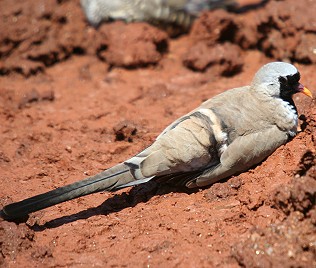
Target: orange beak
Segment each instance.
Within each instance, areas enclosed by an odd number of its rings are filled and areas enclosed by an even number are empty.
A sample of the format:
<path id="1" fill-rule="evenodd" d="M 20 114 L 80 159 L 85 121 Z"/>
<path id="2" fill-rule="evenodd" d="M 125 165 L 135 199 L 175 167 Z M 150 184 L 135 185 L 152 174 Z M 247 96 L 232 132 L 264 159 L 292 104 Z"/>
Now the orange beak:
<path id="1" fill-rule="evenodd" d="M 302 91 L 301 92 L 307 96 L 311 98 L 313 98 L 311 91 L 305 87 L 304 87 Z"/>
<path id="2" fill-rule="evenodd" d="M 311 98 L 313 98 L 311 91 L 305 87 L 301 84 L 299 83 L 297 88 L 297 92 L 300 92 Z"/>

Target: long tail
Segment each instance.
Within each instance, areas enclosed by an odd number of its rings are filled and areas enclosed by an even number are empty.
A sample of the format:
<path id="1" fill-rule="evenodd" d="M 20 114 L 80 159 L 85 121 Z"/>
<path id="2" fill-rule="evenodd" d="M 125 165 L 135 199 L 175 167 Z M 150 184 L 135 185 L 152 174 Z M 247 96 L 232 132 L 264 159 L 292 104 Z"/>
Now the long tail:
<path id="1" fill-rule="evenodd" d="M 6 219 L 16 219 L 24 217 L 31 213 L 57 204 L 76 198 L 101 191 L 110 191 L 145 182 L 151 178 L 140 178 L 136 179 L 132 169 L 123 163 L 115 166 L 96 175 L 51 191 L 5 206 L 2 211 L 2 217 Z"/>

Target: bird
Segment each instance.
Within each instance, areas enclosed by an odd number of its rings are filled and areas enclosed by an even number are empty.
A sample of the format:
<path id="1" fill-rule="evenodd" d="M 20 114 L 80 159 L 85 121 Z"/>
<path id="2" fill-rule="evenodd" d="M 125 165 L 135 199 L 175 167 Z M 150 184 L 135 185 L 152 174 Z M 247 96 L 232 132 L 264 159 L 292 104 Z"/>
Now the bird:
<path id="1" fill-rule="evenodd" d="M 158 183 L 170 183 L 176 186 L 184 186 L 188 188 L 204 187 L 212 184 L 220 180 L 245 171 L 264 160 L 280 146 L 286 143 L 297 134 L 298 120 L 298 112 L 291 96 L 297 93 L 303 93 L 312 98 L 312 93 L 300 83 L 300 73 L 293 64 L 282 62 L 271 62 L 262 66 L 255 74 L 250 85 L 227 90 L 202 103 L 199 107 L 181 117 L 166 127 L 150 146 L 134 156 L 96 175 L 24 200 L 4 206 L 1 212 L 2 218 L 12 220 L 24 217 L 31 213 L 75 198 L 102 191 L 115 191 L 126 187 L 138 185 L 154 179 Z"/>
<path id="2" fill-rule="evenodd" d="M 82 8 L 90 24 L 97 27 L 102 21 L 117 20 L 123 20 L 127 22 L 140 21 L 150 22 L 156 24 L 162 23 L 169 24 L 174 24 L 183 27 L 184 29 L 189 27 L 201 11 L 219 8 L 233 8 L 237 3 L 233 0 L 114 0 L 80 0 Z"/>

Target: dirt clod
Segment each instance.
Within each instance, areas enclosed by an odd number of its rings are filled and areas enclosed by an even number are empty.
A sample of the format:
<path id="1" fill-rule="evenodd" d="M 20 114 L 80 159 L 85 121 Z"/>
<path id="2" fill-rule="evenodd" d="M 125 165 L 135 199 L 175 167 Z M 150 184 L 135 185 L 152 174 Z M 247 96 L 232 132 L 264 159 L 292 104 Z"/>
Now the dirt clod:
<path id="1" fill-rule="evenodd" d="M 115 140 L 118 141 L 127 140 L 125 141 L 132 142 L 133 140 L 133 136 L 135 136 L 137 132 L 137 129 L 134 123 L 127 121 L 123 121 L 114 126 L 113 131 L 114 129 L 115 136 Z"/>

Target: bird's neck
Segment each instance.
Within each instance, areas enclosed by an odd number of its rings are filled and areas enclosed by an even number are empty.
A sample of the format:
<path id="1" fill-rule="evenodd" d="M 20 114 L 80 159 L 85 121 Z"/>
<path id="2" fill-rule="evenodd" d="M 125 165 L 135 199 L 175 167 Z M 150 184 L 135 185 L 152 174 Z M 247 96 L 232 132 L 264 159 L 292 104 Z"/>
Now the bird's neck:
<path id="1" fill-rule="evenodd" d="M 280 128 L 286 130 L 288 134 L 291 138 L 295 136 L 297 132 L 298 120 L 298 116 L 297 109 L 291 97 L 290 97 L 285 99 L 286 98 L 279 99 L 280 103 L 281 104 L 277 110 L 278 111 L 276 115 L 277 118 L 278 116 L 277 122 L 279 122 L 278 125 Z"/>
<path id="2" fill-rule="evenodd" d="M 293 112 L 294 110 L 297 116 L 297 109 L 295 104 L 292 98 L 292 96 L 288 97 L 286 97 L 282 98 L 283 101 L 287 103 L 287 104 L 291 109 Z"/>

